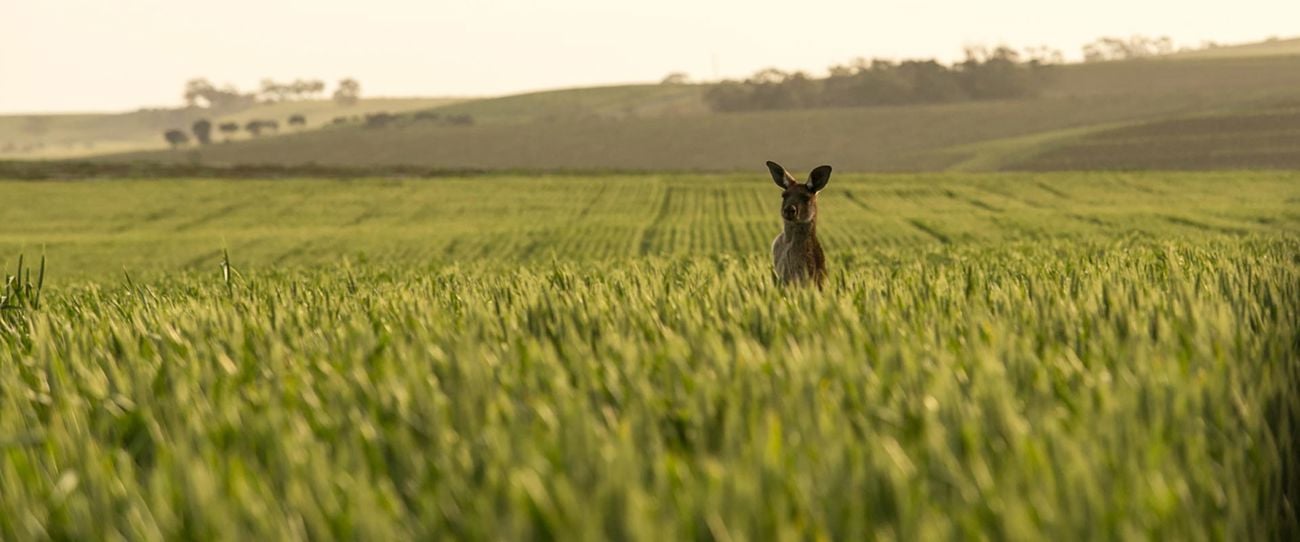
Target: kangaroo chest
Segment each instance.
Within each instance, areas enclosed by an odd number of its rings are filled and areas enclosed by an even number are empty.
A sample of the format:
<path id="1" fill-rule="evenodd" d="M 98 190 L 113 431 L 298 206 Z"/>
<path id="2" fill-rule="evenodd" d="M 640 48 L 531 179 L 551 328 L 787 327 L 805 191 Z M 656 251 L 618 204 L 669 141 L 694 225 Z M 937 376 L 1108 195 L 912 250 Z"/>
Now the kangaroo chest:
<path id="1" fill-rule="evenodd" d="M 775 238 L 772 247 L 774 272 L 777 278 L 785 282 L 803 281 L 808 279 L 819 280 L 821 273 L 821 259 L 820 248 L 815 237 L 795 237 L 784 232 Z"/>

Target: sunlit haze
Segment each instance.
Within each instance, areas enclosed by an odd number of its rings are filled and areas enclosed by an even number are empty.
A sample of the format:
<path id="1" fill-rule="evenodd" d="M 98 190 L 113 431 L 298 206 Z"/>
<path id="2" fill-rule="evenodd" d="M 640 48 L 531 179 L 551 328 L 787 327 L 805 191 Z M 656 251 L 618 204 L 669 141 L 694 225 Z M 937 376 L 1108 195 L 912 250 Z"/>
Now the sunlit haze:
<path id="1" fill-rule="evenodd" d="M 695 79 L 742 76 L 767 66 L 816 72 L 856 57 L 936 57 L 951 61 L 966 44 L 1047 45 L 1077 59 L 1081 45 L 1100 36 L 1167 35 L 1178 45 L 1243 42 L 1297 35 L 1300 3 L 1263 0 L 1206 3 L 1195 8 L 1182 1 L 1104 0 L 1086 3 L 997 0 L 973 2 L 720 1 L 665 0 L 635 4 L 605 0 L 522 1 L 518 0 L 460 0 L 440 2 L 388 0 L 353 1 L 325 0 L 195 2 L 179 0 L 0 0 L 0 112 L 123 110 L 180 105 L 183 82 L 197 76 L 251 90 L 262 79 L 317 78 L 332 84 L 343 76 L 359 79 L 366 96 L 481 96 L 557 87 L 656 81 L 671 71 L 683 71 Z"/>

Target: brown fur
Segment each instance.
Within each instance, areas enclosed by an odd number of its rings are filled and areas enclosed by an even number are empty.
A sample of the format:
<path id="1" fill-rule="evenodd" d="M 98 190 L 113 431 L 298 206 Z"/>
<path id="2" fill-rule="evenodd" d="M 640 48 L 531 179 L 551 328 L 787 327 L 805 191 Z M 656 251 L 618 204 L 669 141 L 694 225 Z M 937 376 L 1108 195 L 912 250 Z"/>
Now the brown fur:
<path id="1" fill-rule="evenodd" d="M 824 283 L 826 271 L 824 252 L 817 238 L 815 225 L 796 225 L 787 223 L 785 229 L 773 242 L 774 271 L 779 282 L 783 284 L 799 284 L 810 282 L 820 288 Z"/>
<path id="2" fill-rule="evenodd" d="M 777 283 L 800 285 L 810 284 L 822 288 L 827 274 L 824 253 L 816 234 L 817 204 L 817 193 L 828 184 L 831 167 L 825 165 L 815 169 L 807 183 L 798 183 L 778 164 L 768 161 L 768 166 L 777 185 L 783 188 L 781 214 L 784 225 L 783 232 L 775 238 L 772 245 L 774 272 Z"/>

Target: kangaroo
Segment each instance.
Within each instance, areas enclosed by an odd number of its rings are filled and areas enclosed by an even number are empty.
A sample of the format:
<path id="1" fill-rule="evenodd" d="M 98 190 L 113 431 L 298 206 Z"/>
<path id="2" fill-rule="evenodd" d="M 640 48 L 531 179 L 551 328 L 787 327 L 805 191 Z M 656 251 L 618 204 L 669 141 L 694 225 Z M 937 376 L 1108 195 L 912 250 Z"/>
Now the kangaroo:
<path id="1" fill-rule="evenodd" d="M 768 160 L 767 165 L 776 184 L 783 189 L 781 211 L 784 227 L 783 232 L 774 239 L 772 248 L 775 278 L 779 284 L 805 285 L 809 283 L 821 288 L 825 280 L 826 272 L 824 253 L 816 235 L 817 202 L 816 195 L 828 184 L 832 168 L 826 164 L 813 169 L 807 183 L 799 183 L 779 164 Z"/>

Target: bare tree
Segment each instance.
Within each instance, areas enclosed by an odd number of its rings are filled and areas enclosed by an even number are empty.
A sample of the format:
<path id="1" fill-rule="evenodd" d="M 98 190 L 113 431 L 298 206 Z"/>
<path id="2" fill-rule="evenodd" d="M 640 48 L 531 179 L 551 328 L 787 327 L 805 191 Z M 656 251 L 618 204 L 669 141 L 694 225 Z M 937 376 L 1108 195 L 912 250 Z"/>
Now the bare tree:
<path id="1" fill-rule="evenodd" d="M 324 82 L 320 80 L 311 80 L 307 82 L 306 91 L 309 96 L 314 98 L 324 93 L 326 86 Z"/>
<path id="2" fill-rule="evenodd" d="M 272 79 L 266 78 L 260 82 L 259 94 L 263 101 L 270 102 L 276 102 L 285 101 L 292 92 L 291 85 L 278 83 Z"/>
<path id="3" fill-rule="evenodd" d="M 195 78 L 186 82 L 183 97 L 187 106 L 192 107 L 200 107 L 208 105 L 206 102 L 206 96 L 216 89 L 211 82 L 204 78 Z"/>
<path id="4" fill-rule="evenodd" d="M 324 91 L 325 87 L 324 81 L 316 80 L 308 80 L 298 79 L 288 85 L 287 86 L 291 95 L 296 99 L 300 99 L 311 98 L 317 96 Z"/>
<path id="5" fill-rule="evenodd" d="M 351 78 L 345 78 L 338 83 L 338 86 L 333 94 L 333 99 L 340 105 L 354 105 L 359 101 L 361 93 L 361 88 L 359 82 Z"/>
<path id="6" fill-rule="evenodd" d="M 190 80 L 186 83 L 183 97 L 187 106 L 192 107 L 217 108 L 233 108 L 250 105 L 256 101 L 255 95 L 241 93 L 238 89 L 230 85 L 226 85 L 219 89 L 203 77 Z"/>
<path id="7" fill-rule="evenodd" d="M 1103 37 L 1083 46 L 1084 62 L 1093 62 L 1137 59 L 1163 55 L 1171 53 L 1175 50 L 1172 39 L 1167 36 L 1157 37 L 1147 37 L 1139 35 L 1135 35 L 1128 38 L 1114 37 Z"/>
<path id="8" fill-rule="evenodd" d="M 1049 47 L 1045 45 L 1028 47 L 1024 49 L 1024 57 L 1030 62 L 1034 62 L 1043 65 L 1058 65 L 1064 63 L 1064 55 L 1060 50 Z"/>

